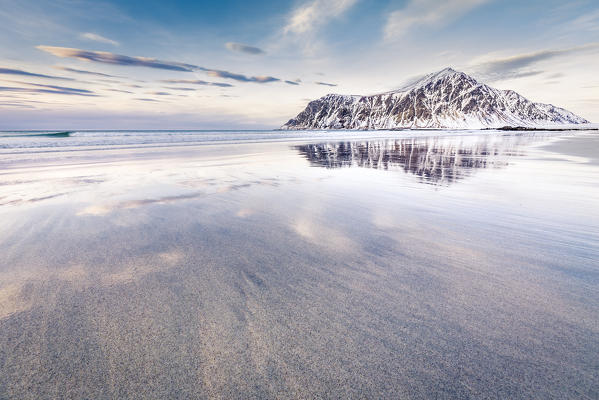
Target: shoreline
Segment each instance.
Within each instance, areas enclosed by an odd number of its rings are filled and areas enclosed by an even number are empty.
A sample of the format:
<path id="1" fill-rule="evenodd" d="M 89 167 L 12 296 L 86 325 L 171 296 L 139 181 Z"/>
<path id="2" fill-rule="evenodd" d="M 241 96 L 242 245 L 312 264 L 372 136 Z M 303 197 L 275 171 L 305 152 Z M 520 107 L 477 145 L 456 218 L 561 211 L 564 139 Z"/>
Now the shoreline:
<path id="1" fill-rule="evenodd" d="M 599 127 L 588 127 L 564 128 L 550 127 L 546 128 L 528 127 L 518 126 L 514 127 L 510 126 L 503 126 L 505 127 L 493 128 L 428 128 L 424 127 L 420 128 L 399 128 L 377 129 L 335 129 L 323 128 L 301 129 L 274 129 L 274 131 L 366 131 L 364 132 L 371 131 L 495 131 L 515 131 L 513 132 L 522 131 L 584 131 L 588 130 L 593 131 L 599 131 Z"/>

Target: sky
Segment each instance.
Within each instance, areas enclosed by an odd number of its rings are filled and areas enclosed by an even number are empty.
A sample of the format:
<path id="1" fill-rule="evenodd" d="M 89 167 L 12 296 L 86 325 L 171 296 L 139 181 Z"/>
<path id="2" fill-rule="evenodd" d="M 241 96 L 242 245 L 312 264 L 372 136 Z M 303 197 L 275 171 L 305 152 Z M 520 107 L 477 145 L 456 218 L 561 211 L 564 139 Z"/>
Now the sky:
<path id="1" fill-rule="evenodd" d="M 598 0 L 563 1 L 545 0 L 381 0 L 207 1 L 159 0 L 0 0 L 0 129 L 276 129 L 303 109 L 309 101 L 330 93 L 367 95 L 397 89 L 415 78 L 448 67 L 467 73 L 498 89 L 512 89 L 531 100 L 563 107 L 593 122 L 599 122 L 599 8 Z"/>

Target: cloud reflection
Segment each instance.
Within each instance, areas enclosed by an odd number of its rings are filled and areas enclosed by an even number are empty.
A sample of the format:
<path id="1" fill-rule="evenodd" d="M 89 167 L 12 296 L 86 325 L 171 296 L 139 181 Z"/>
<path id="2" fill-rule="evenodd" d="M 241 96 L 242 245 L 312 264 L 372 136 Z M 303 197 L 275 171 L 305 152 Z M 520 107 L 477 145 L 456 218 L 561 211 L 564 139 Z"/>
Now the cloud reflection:
<path id="1" fill-rule="evenodd" d="M 182 200 L 196 199 L 204 195 L 204 193 L 191 193 L 187 194 L 168 196 L 157 198 L 142 199 L 125 201 L 111 204 L 93 204 L 83 209 L 76 214 L 79 216 L 102 216 L 110 213 L 115 210 L 126 209 L 134 209 L 145 205 L 160 204 L 167 204 Z"/>

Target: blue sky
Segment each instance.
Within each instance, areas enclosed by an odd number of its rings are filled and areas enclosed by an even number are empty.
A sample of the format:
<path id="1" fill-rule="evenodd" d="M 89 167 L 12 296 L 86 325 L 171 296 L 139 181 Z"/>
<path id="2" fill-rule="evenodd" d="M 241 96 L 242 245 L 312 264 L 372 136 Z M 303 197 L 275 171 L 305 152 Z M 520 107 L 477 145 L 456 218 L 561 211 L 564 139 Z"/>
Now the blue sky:
<path id="1" fill-rule="evenodd" d="M 599 121 L 599 40 L 599 3 L 595 0 L 582 1 L 404 0 L 375 1 L 359 0 L 237 1 L 180 1 L 0 0 L 0 129 L 20 129 L 271 128 L 279 126 L 303 109 L 308 101 L 328 93 L 369 94 L 395 89 L 415 77 L 451 66 L 496 87 L 515 90 L 532 100 L 551 103 L 568 109 L 592 121 Z"/>

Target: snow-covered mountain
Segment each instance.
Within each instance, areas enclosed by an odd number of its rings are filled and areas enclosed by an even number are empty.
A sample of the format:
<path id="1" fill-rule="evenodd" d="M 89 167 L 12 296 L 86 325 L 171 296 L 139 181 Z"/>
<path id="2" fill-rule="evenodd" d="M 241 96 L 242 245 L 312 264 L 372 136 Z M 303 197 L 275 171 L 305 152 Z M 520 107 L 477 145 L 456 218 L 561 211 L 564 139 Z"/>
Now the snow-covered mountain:
<path id="1" fill-rule="evenodd" d="M 447 68 L 441 71 L 429 75 L 399 90 L 369 96 L 329 94 L 308 104 L 304 111 L 281 127 L 283 129 L 387 129 L 410 128 L 449 128 L 462 129 L 498 128 L 503 126 L 524 127 L 544 127 L 567 124 L 584 124 L 588 121 L 566 110 L 549 104 L 533 103 L 512 90 L 499 90 L 481 83 L 464 73 Z"/>

